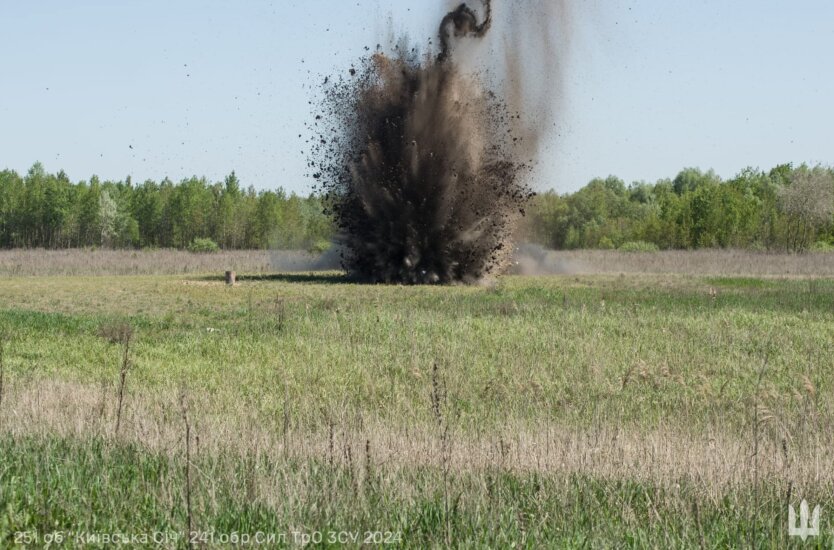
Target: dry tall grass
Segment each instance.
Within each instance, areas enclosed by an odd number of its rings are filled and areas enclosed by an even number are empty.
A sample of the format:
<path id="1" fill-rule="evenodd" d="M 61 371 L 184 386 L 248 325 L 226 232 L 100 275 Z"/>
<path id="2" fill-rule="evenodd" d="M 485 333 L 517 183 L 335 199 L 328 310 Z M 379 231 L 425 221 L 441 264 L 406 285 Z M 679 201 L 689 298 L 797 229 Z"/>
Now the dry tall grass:
<path id="1" fill-rule="evenodd" d="M 597 250 L 578 250 L 574 251 L 544 251 L 526 266 L 529 274 L 604 274 L 637 273 L 740 276 L 814 276 L 829 277 L 834 276 L 834 253 L 814 253 L 798 254 L 757 252 L 741 250 L 708 250 L 644 252 L 628 252 Z"/>
<path id="2" fill-rule="evenodd" d="M 152 451 L 176 455 L 183 446 L 183 421 L 189 442 L 196 440 L 195 454 L 218 456 L 255 456 L 273 460 L 317 459 L 349 468 L 362 459 L 360 449 L 373 449 L 373 463 L 389 472 L 431 467 L 444 471 L 475 474 L 496 469 L 520 474 L 534 472 L 559 476 L 581 474 L 600 479 L 641 481 L 672 490 L 683 478 L 690 481 L 712 500 L 756 482 L 789 483 L 796 488 L 834 485 L 834 455 L 832 427 L 810 426 L 786 439 L 772 433 L 730 433 L 717 424 L 697 433 L 684 433 L 680 426 L 660 425 L 644 428 L 617 425 L 616 419 L 602 419 L 592 427 L 581 428 L 543 419 L 531 421 L 508 421 L 503 427 L 485 432 L 460 420 L 444 419 L 439 430 L 433 423 L 396 425 L 375 417 L 373 410 L 343 414 L 329 412 L 326 426 L 317 418 L 270 419 L 257 413 L 251 403 L 240 402 L 236 409 L 217 414 L 208 395 L 189 395 L 187 418 L 184 412 L 182 390 L 166 392 L 134 392 L 125 406 L 122 430 L 115 436 L 119 441 L 139 444 Z M 111 421 L 118 414 L 118 401 L 112 387 L 53 381 L 26 382 L 21 378 L 9 389 L 3 409 L 3 436 L 48 435 L 83 439 L 112 436 Z"/>
<path id="3" fill-rule="evenodd" d="M 162 275 L 167 274 L 220 273 L 227 270 L 249 273 L 316 270 L 319 266 L 325 269 L 335 269 L 337 263 L 330 258 L 320 262 L 305 251 L 275 251 L 259 250 L 225 251 L 213 254 L 198 254 L 176 250 L 140 250 L 73 249 L 69 250 L 0 250 L 0 276 Z M 543 251 L 534 258 L 525 259 L 522 271 L 526 274 L 582 274 L 661 273 L 703 275 L 790 276 L 834 276 L 834 253 L 796 254 L 725 250 L 667 251 L 646 253 L 594 250 Z"/>
<path id="4" fill-rule="evenodd" d="M 271 270 L 271 252 L 266 250 L 227 251 L 211 254 L 197 254 L 184 251 L 166 249 L 156 250 L 140 250 L 75 249 L 65 250 L 16 249 L 12 250 L 0 250 L 0 276 L 66 276 L 107 275 L 148 275 L 222 272 L 226 269 L 249 273 L 263 273 Z"/>

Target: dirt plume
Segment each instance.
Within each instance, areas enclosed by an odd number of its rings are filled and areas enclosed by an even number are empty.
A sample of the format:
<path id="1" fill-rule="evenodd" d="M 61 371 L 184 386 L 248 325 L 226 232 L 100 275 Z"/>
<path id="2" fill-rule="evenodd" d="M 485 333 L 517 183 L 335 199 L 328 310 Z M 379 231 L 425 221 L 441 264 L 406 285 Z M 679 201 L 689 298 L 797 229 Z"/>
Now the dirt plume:
<path id="1" fill-rule="evenodd" d="M 523 90 L 522 49 L 506 46 L 500 71 L 490 71 L 477 61 L 483 55 L 465 42 L 482 42 L 493 27 L 492 3 L 487 0 L 476 10 L 463 3 L 443 17 L 438 30 L 439 54 L 421 54 L 402 40 L 392 53 L 384 53 L 380 46 L 342 77 L 325 79 L 321 112 L 311 126 L 315 136 L 308 167 L 338 227 L 343 267 L 358 280 L 380 283 L 428 284 L 473 283 L 509 264 L 516 225 L 533 193 L 525 178 L 533 164 L 543 124 L 540 111 L 533 114 L 534 124 L 523 107 L 534 104 Z M 529 16 L 520 18 L 523 23 L 530 24 Z M 530 2 L 540 8 L 549 4 Z M 531 38 L 525 33 L 522 44 Z"/>

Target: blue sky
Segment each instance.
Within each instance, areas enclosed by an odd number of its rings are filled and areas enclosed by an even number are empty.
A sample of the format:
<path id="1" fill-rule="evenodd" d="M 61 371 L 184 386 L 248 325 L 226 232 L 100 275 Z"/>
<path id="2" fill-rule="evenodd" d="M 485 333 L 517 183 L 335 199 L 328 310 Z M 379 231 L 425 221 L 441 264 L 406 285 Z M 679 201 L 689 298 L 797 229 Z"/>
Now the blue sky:
<path id="1" fill-rule="evenodd" d="M 96 174 L 105 179 L 205 176 L 217 181 L 234 169 L 245 185 L 308 192 L 302 139 L 320 77 L 345 71 L 369 47 L 383 41 L 390 27 L 424 43 L 451 2 L 386 0 L 181 1 L 44 0 L 32 2 L 0 0 L 3 41 L 0 52 L 0 167 L 24 171 L 38 159 L 52 172 L 63 168 L 75 181 Z M 617 175 L 629 182 L 671 176 L 686 165 L 713 169 L 726 178 L 747 166 L 767 168 L 782 162 L 834 163 L 834 69 L 834 2 L 819 0 L 735 0 L 596 1 L 578 2 L 564 92 L 558 112 L 557 130 L 539 160 L 536 188 L 573 191 L 595 176 Z"/>

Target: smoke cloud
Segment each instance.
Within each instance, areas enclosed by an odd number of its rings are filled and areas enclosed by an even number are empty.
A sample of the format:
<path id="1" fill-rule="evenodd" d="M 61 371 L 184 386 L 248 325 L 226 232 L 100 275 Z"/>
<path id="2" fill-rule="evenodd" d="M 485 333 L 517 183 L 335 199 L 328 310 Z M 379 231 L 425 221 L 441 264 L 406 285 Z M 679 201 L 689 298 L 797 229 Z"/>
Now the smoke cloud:
<path id="1" fill-rule="evenodd" d="M 510 264 L 514 231 L 532 194 L 527 178 L 552 117 L 553 98 L 543 92 L 557 89 L 548 23 L 554 23 L 560 2 L 530 0 L 505 9 L 504 42 L 487 48 L 484 40 L 495 27 L 492 2 L 487 0 L 476 9 L 463 3 L 442 18 L 438 29 L 439 53 L 422 55 L 401 41 L 391 54 L 382 53 L 380 46 L 342 78 L 325 79 L 322 112 L 311 125 L 316 137 L 308 164 L 339 230 L 342 266 L 355 278 L 369 282 L 419 284 L 474 283 Z M 538 64 L 534 75 L 526 75 L 528 59 Z"/>

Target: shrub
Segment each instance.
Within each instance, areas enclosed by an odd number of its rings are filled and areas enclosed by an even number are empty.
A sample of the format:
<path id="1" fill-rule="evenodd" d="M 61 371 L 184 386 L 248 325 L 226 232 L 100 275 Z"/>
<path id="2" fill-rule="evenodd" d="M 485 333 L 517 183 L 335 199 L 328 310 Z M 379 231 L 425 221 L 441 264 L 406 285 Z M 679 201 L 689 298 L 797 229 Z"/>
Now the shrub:
<path id="1" fill-rule="evenodd" d="M 312 243 L 308 248 L 308 252 L 312 254 L 322 254 L 330 249 L 332 245 L 331 241 L 321 239 Z"/>
<path id="2" fill-rule="evenodd" d="M 644 241 L 630 241 L 622 244 L 619 248 L 620 251 L 627 252 L 657 252 L 659 249 L 656 244 Z"/>
<path id="3" fill-rule="evenodd" d="M 599 242 L 598 248 L 606 250 L 612 250 L 616 248 L 612 240 L 608 236 L 603 236 Z"/>
<path id="4" fill-rule="evenodd" d="M 834 251 L 834 245 L 826 241 L 816 241 L 811 247 L 812 252 L 830 252 Z"/>
<path id="5" fill-rule="evenodd" d="M 219 252 L 220 248 L 217 243 L 210 239 L 206 238 L 195 238 L 192 242 L 188 247 L 188 250 L 193 253 L 214 253 Z"/>

